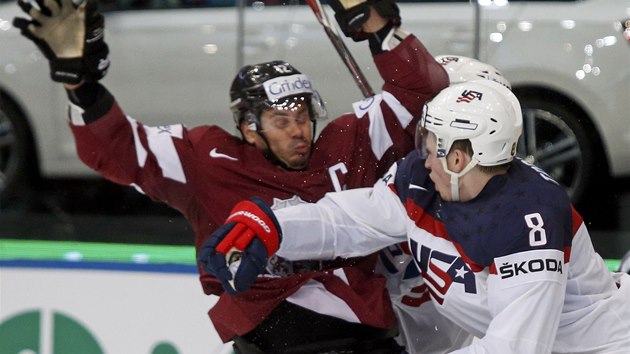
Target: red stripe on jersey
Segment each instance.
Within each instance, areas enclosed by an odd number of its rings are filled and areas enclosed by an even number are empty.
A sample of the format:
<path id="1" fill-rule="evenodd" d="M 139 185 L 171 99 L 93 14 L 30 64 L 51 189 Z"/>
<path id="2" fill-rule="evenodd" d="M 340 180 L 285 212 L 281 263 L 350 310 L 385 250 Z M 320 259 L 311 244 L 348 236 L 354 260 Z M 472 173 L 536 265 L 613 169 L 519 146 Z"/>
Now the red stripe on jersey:
<path id="1" fill-rule="evenodd" d="M 574 207 L 575 206 L 571 205 L 572 217 L 572 239 L 576 235 L 579 229 L 583 224 L 584 222 L 582 217 L 581 216 Z M 569 244 L 564 247 L 564 261 L 565 263 L 569 263 L 571 254 L 571 247 L 572 243 Z"/>
<path id="2" fill-rule="evenodd" d="M 443 223 L 436 219 L 422 208 L 417 205 L 412 199 L 407 199 L 406 203 L 405 208 L 410 219 L 414 221 L 417 227 L 427 231 L 436 237 L 446 239 L 450 241 L 445 227 Z"/>
<path id="3" fill-rule="evenodd" d="M 398 197 L 399 195 L 395 186 L 393 183 L 388 183 L 387 185 L 391 191 L 397 195 Z"/>
<path id="4" fill-rule="evenodd" d="M 403 242 L 399 244 L 400 247 L 403 252 L 408 255 L 411 255 L 411 252 L 408 241 L 407 242 Z"/>
<path id="5" fill-rule="evenodd" d="M 419 294 L 419 297 L 413 297 L 408 295 L 404 295 L 401 300 L 401 303 L 411 307 L 420 307 L 424 303 L 430 301 L 429 288 L 424 284 L 419 286 L 418 286 L 411 289 L 410 293 Z"/>
<path id="6" fill-rule="evenodd" d="M 414 221 L 417 227 L 422 229 L 428 232 L 432 235 L 449 241 L 455 246 L 464 262 L 470 267 L 473 272 L 478 272 L 483 271 L 485 267 L 476 263 L 466 256 L 465 250 L 456 242 L 451 240 L 445 227 L 443 222 L 439 221 L 419 206 L 411 199 L 407 199 L 405 208 L 410 219 Z"/>
<path id="7" fill-rule="evenodd" d="M 583 219 L 581 216 L 575 209 L 572 204 L 571 209 L 572 207 L 572 216 L 573 226 L 572 235 L 575 236 L 575 234 L 578 232 L 577 231 L 583 223 Z"/>
<path id="8" fill-rule="evenodd" d="M 428 289 L 430 293 L 432 298 L 440 305 L 442 305 L 444 301 L 444 299 L 443 295 L 440 294 L 433 291 L 429 286 Z"/>
<path id="9" fill-rule="evenodd" d="M 490 265 L 489 269 L 489 273 L 492 274 L 496 275 L 497 273 L 496 266 L 494 262 Z"/>
<path id="10" fill-rule="evenodd" d="M 485 266 L 478 264 L 470 259 L 466 254 L 464 249 L 459 245 L 461 244 L 451 241 L 460 254 L 463 261 L 470 267 L 473 272 L 480 272 L 484 270 Z"/>

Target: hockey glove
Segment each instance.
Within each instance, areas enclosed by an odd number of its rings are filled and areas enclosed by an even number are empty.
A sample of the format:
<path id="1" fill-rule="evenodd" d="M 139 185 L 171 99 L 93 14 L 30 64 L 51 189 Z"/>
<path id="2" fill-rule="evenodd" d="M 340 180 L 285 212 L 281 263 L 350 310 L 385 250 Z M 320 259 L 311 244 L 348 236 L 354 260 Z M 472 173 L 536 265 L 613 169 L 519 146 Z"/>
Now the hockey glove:
<path id="1" fill-rule="evenodd" d="M 345 36 L 352 38 L 356 42 L 365 40 L 369 37 L 362 29 L 363 24 L 368 20 L 370 13 L 370 6 L 374 8 L 382 17 L 390 20 L 397 28 L 401 23 L 401 18 L 399 13 L 399 9 L 394 0 L 329 0 L 330 5 L 334 11 L 336 20 Z"/>
<path id="2" fill-rule="evenodd" d="M 108 47 L 104 40 L 104 18 L 97 10 L 97 0 L 85 0 L 78 6 L 74 4 L 72 0 L 36 0 L 37 8 L 24 0 L 18 0 L 18 5 L 32 18 L 28 19 L 18 17 L 14 18 L 13 25 L 20 30 L 22 35 L 33 41 L 49 61 L 51 77 L 54 81 L 71 84 L 77 84 L 83 81 L 94 82 L 104 77 L 109 66 Z"/>
<path id="3" fill-rule="evenodd" d="M 227 293 L 232 295 L 249 289 L 256 279 L 258 275 L 264 272 L 268 258 L 278 250 L 281 237 L 281 233 L 276 219 L 271 209 L 260 199 L 255 197 L 248 201 L 239 202 L 232 210 L 224 225 L 213 232 L 203 245 L 199 253 L 198 260 L 204 270 L 219 279 Z"/>

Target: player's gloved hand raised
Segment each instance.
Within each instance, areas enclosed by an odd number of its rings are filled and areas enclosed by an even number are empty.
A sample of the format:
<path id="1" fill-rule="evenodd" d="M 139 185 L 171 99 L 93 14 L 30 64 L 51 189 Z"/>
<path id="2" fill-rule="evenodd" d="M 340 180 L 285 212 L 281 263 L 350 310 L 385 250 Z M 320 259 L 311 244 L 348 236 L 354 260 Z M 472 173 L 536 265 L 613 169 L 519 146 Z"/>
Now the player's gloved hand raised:
<path id="1" fill-rule="evenodd" d="M 51 77 L 54 81 L 71 84 L 77 84 L 83 81 L 97 81 L 104 77 L 109 66 L 108 47 L 104 40 L 104 20 L 102 15 L 97 12 L 97 0 L 85 0 L 78 6 L 74 4 L 72 0 L 35 0 L 37 7 L 23 0 L 18 0 L 18 5 L 29 15 L 30 19 L 18 17 L 14 18 L 13 25 L 20 30 L 23 35 L 34 42 L 49 61 Z"/>
<path id="2" fill-rule="evenodd" d="M 362 41 L 369 37 L 362 29 L 363 24 L 368 21 L 370 14 L 370 6 L 374 8 L 382 17 L 391 21 L 395 27 L 400 26 L 401 20 L 399 9 L 394 0 L 329 0 L 329 3 L 335 13 L 335 17 L 344 35 L 351 38 L 355 41 Z"/>
<path id="3" fill-rule="evenodd" d="M 255 197 L 250 200 L 239 202 L 232 210 L 224 225 L 213 232 L 203 245 L 198 256 L 198 260 L 205 272 L 209 273 L 221 281 L 225 290 L 231 295 L 248 290 L 254 282 L 258 275 L 264 272 L 268 258 L 278 250 L 281 238 L 281 231 L 272 210 L 259 198 Z"/>

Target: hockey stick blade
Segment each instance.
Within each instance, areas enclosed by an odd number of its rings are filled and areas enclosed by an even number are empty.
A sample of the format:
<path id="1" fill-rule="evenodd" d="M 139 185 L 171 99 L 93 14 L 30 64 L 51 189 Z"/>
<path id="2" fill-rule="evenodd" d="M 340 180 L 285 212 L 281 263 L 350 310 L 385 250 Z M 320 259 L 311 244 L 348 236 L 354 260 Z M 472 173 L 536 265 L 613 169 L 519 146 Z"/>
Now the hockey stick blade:
<path id="1" fill-rule="evenodd" d="M 331 23 L 328 18 L 325 11 L 322 6 L 320 0 L 306 0 L 307 3 L 323 28 L 335 49 L 350 72 L 364 97 L 370 97 L 374 95 L 374 93 L 365 76 L 356 62 L 354 58 L 336 29 Z"/>

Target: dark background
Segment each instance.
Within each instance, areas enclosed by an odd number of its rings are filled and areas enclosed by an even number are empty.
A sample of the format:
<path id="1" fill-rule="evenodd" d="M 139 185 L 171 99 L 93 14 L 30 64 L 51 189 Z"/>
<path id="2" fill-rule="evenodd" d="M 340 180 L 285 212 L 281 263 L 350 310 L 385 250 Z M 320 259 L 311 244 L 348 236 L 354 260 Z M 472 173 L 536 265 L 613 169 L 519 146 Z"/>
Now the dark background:
<path id="1" fill-rule="evenodd" d="M 10 205 L 0 206 L 0 238 L 9 239 L 57 240 L 70 241 L 132 243 L 170 245 L 193 245 L 194 239 L 192 230 L 186 221 L 179 213 L 163 204 L 153 201 L 129 187 L 118 186 L 100 179 L 92 180 L 56 180 L 42 180 L 35 191 L 21 200 Z M 586 201 L 576 206 L 577 210 L 581 213 L 588 227 L 596 250 L 605 258 L 619 259 L 630 249 L 630 178 L 601 183 L 600 191 L 595 193 Z"/>

